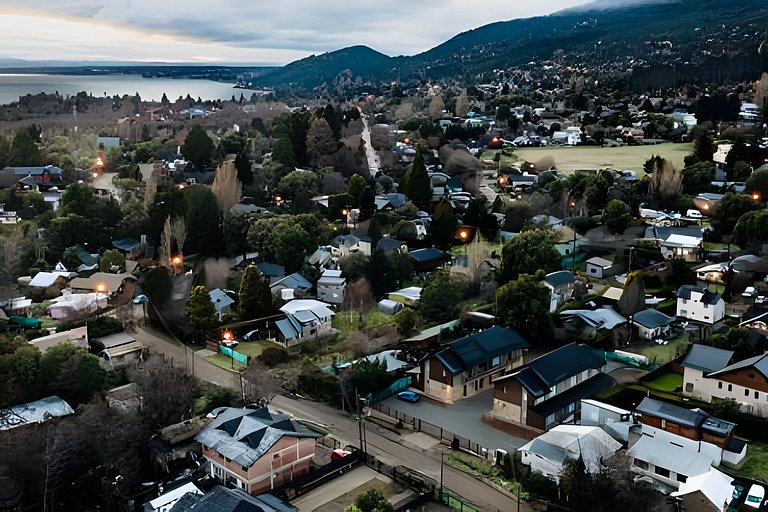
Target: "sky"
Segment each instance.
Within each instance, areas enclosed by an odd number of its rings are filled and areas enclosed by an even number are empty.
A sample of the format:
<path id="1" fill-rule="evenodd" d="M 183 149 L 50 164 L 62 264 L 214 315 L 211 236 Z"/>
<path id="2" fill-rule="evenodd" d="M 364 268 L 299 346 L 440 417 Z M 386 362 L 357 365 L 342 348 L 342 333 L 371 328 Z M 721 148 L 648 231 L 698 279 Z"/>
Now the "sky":
<path id="1" fill-rule="evenodd" d="M 280 65 L 308 56 L 360 44 L 366 45 L 389 55 L 412 55 L 429 49 L 461 32 L 492 22 L 548 14 L 562 9 L 584 5 L 588 0 L 550 0 L 546 2 L 507 0 L 481 4 L 464 0 L 367 0 L 269 0 L 0 0 L 0 58 L 34 60 L 178 62 L 266 65 Z"/>

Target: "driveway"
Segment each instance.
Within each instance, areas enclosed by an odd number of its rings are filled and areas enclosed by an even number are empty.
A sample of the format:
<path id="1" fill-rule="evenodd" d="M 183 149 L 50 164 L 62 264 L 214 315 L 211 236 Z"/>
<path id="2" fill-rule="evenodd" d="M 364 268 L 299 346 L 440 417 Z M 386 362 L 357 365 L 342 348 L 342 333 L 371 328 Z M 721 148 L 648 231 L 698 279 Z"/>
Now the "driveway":
<path id="1" fill-rule="evenodd" d="M 490 389 L 471 397 L 460 400 L 450 406 L 424 397 L 416 404 L 402 401 L 393 396 L 383 401 L 384 405 L 437 426 L 481 445 L 489 449 L 496 449 L 500 448 L 512 451 L 524 445 L 528 440 L 511 436 L 482 422 L 482 414 L 492 410 L 493 398 L 493 390 Z"/>

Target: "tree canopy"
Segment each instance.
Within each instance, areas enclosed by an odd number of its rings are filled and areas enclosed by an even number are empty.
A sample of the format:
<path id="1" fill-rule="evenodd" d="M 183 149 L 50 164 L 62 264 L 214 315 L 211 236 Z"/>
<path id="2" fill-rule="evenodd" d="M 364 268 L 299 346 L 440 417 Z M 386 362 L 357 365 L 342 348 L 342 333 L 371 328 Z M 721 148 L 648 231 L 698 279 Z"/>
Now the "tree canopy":
<path id="1" fill-rule="evenodd" d="M 198 339 L 202 340 L 205 333 L 218 325 L 218 321 L 216 315 L 216 309 L 210 297 L 208 290 L 203 286 L 196 286 L 192 291 L 184 309 L 184 315 L 187 322 L 195 329 Z"/>
<path id="2" fill-rule="evenodd" d="M 239 302 L 238 306 L 241 316 L 245 319 L 262 318 L 270 314 L 273 310 L 272 297 L 268 281 L 264 279 L 259 270 L 255 265 L 249 265 L 245 270 L 241 281 L 238 296 Z"/>
<path id="3" fill-rule="evenodd" d="M 495 314 L 501 324 L 513 329 L 530 342 L 545 342 L 551 330 L 551 322 L 549 316 L 550 297 L 548 289 L 542 285 L 541 280 L 536 277 L 526 274 L 521 274 L 517 279 L 509 282 L 498 289 L 496 293 Z"/>
<path id="4" fill-rule="evenodd" d="M 184 142 L 181 147 L 181 152 L 184 157 L 200 169 L 204 169 L 209 165 L 214 149 L 214 144 L 212 140 L 201 125 L 195 124 L 190 130 L 185 138 Z"/>
<path id="5" fill-rule="evenodd" d="M 554 246 L 556 240 L 550 231 L 542 229 L 536 229 L 522 233 L 504 243 L 502 251 L 501 271 L 499 275 L 499 284 L 503 285 L 510 281 L 517 279 L 521 274 L 535 275 L 538 270 L 542 270 L 547 274 L 561 269 L 561 255 Z"/>

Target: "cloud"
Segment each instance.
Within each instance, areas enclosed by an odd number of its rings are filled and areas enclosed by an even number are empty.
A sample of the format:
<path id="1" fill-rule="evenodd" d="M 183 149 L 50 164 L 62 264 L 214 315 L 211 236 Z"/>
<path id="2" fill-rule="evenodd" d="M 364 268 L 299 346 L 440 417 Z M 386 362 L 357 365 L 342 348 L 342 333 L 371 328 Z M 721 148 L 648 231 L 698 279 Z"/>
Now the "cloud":
<path id="1" fill-rule="evenodd" d="M 90 52 L 95 56 L 111 55 L 110 60 L 161 60 L 182 61 L 194 60 L 191 55 L 214 55 L 220 60 L 231 62 L 261 62 L 284 63 L 301 56 L 329 51 L 351 45 L 364 44 L 391 55 L 420 53 L 459 33 L 491 22 L 544 14 L 584 4 L 588 0 L 552 0 L 544 7 L 534 2 L 501 2 L 482 9 L 463 0 L 424 0 L 417 2 L 394 0 L 388 2 L 366 3 L 347 0 L 282 0 L 278 2 L 244 2 L 232 0 L 186 0 L 182 3 L 151 0 L 114 0 L 107 3 L 60 0 L 35 0 L 35 10 L 27 9 L 28 1 L 3 0 L 0 10 L 0 45 L 9 56 L 40 59 L 57 58 L 71 60 L 69 53 L 77 53 L 82 58 Z M 85 29 L 95 31 L 108 39 L 89 50 L 76 31 Z M 10 38 L 12 16 L 23 17 L 31 28 L 24 37 L 17 31 L 15 38 Z M 36 41 L 43 28 L 55 31 L 56 41 Z M 153 47 L 147 42 L 159 37 L 168 44 Z"/>

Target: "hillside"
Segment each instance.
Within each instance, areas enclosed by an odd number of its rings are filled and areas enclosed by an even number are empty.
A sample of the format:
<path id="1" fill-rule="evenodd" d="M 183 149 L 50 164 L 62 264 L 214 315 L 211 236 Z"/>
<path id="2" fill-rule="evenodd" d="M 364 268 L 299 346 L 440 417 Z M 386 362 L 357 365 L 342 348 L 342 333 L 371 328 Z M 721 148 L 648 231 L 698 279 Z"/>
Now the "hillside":
<path id="1" fill-rule="evenodd" d="M 763 0 L 680 0 L 627 6 L 572 9 L 545 16 L 494 23 L 460 34 L 424 53 L 409 57 L 391 58 L 365 47 L 358 46 L 297 61 L 266 75 L 265 85 L 292 85 L 309 88 L 325 83 L 330 84 L 339 72 L 350 69 L 352 76 L 377 81 L 384 79 L 421 77 L 470 79 L 494 70 L 524 65 L 532 61 L 558 60 L 561 64 L 599 70 L 604 74 L 626 73 L 632 69 L 664 65 L 685 66 L 684 75 L 705 80 L 713 73 L 736 79 L 751 78 L 768 65 L 767 51 L 760 57 L 757 50 L 762 41 L 768 41 L 768 3 Z"/>
<path id="2" fill-rule="evenodd" d="M 392 58 L 365 46 L 354 46 L 316 56 L 312 56 L 296 61 L 265 75 L 258 83 L 265 86 L 290 85 L 300 88 L 311 88 L 324 83 L 331 84 L 338 75 L 346 70 L 351 70 L 352 80 L 357 76 L 378 76 L 382 69 L 386 69 Z"/>

